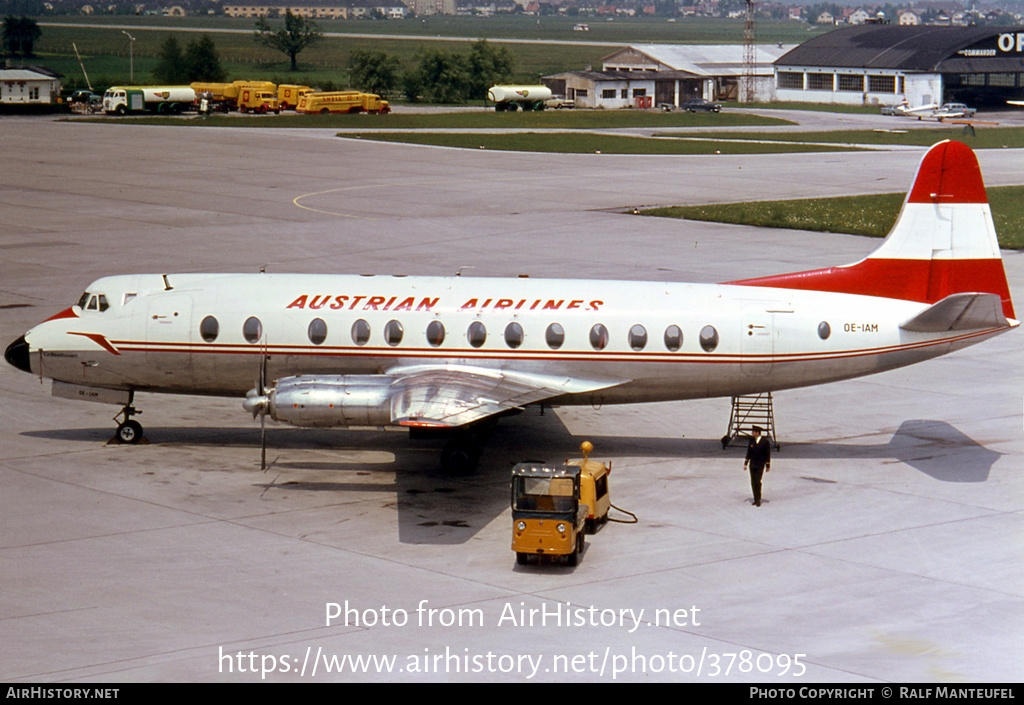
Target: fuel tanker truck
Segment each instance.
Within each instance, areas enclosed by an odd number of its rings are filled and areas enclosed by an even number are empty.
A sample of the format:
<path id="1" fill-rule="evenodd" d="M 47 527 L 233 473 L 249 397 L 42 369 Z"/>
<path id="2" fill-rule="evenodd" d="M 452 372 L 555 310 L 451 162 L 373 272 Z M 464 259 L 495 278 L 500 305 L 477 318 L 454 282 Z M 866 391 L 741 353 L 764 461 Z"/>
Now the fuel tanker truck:
<path id="1" fill-rule="evenodd" d="M 195 90 L 189 86 L 117 86 L 107 89 L 103 97 L 103 108 L 105 113 L 123 115 L 129 112 L 148 112 L 164 114 L 177 114 L 187 109 L 192 109 L 196 96 Z"/>
<path id="2" fill-rule="evenodd" d="M 515 86 L 511 85 L 505 86 L 495 85 L 488 90 L 488 99 L 495 104 L 495 110 L 499 112 L 503 111 L 530 110 L 542 110 L 546 107 L 544 102 L 552 98 L 552 93 L 550 89 L 543 85 L 525 86 Z"/>

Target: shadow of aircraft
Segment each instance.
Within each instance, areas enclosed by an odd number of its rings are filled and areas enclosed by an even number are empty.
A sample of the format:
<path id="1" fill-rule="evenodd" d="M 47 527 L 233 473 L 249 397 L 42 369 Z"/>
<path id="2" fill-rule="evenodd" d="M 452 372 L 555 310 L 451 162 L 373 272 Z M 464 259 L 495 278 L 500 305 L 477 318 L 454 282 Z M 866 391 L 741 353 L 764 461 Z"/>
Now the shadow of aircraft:
<path id="1" fill-rule="evenodd" d="M 268 471 L 259 474 L 259 429 L 229 428 L 152 428 L 146 431 L 161 446 L 227 447 L 251 450 L 251 458 L 241 455 L 240 467 L 250 463 L 261 479 L 253 484 L 268 493 L 280 490 L 340 493 L 394 493 L 400 542 L 414 544 L 462 544 L 509 506 L 508 474 L 514 463 L 529 460 L 557 463 L 580 456 L 579 442 L 590 439 L 598 450 L 594 456 L 605 462 L 619 458 L 705 458 L 712 460 L 744 452 L 739 443 L 723 451 L 719 438 L 703 439 L 597 435 L 574 436 L 555 414 L 525 414 L 500 423 L 490 437 L 478 469 L 471 475 L 455 477 L 444 474 L 439 467 L 441 440 L 411 440 L 407 434 L 392 431 L 268 428 Z M 886 444 L 854 439 L 785 443 L 783 457 L 797 459 L 863 459 L 905 464 L 941 482 L 984 482 L 1001 453 L 988 449 L 946 422 L 930 420 L 906 420 Z M 25 436 L 94 443 L 108 440 L 110 429 L 85 428 L 26 432 Z M 310 471 L 321 475 L 321 479 L 288 479 L 288 471 Z M 302 451 L 326 450 L 328 460 L 301 458 Z M 366 453 L 379 453 L 385 460 L 366 461 Z M 807 476 L 809 481 L 832 482 Z"/>

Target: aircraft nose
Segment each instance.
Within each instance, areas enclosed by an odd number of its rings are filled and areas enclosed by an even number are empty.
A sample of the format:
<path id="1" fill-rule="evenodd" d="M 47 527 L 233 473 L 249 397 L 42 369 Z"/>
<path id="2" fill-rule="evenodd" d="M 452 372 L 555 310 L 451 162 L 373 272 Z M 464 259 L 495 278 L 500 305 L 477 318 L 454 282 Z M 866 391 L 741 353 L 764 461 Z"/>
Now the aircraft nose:
<path id="1" fill-rule="evenodd" d="M 31 373 L 29 350 L 29 346 L 23 334 L 6 348 L 4 357 L 8 363 L 20 370 Z"/>

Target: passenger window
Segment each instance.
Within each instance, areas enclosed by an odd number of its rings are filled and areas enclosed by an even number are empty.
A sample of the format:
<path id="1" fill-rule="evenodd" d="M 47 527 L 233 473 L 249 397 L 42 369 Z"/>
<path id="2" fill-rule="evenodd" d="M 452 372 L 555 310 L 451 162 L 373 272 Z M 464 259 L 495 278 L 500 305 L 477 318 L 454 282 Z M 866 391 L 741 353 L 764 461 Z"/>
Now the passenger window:
<path id="1" fill-rule="evenodd" d="M 482 346 L 486 340 L 486 329 L 483 323 L 476 321 L 471 324 L 467 332 L 467 338 L 471 346 L 478 348 Z"/>
<path id="2" fill-rule="evenodd" d="M 701 329 L 699 338 L 701 347 L 707 352 L 711 352 L 716 349 L 719 342 L 719 336 L 717 331 L 712 325 L 707 325 Z"/>
<path id="3" fill-rule="evenodd" d="M 640 351 L 644 349 L 647 343 L 647 333 L 644 327 L 640 324 L 636 324 L 631 327 L 628 338 L 630 347 L 635 351 Z"/>
<path id="4" fill-rule="evenodd" d="M 513 349 L 517 348 L 523 343 L 524 337 L 524 332 L 522 326 L 517 322 L 512 322 L 505 328 L 505 340 L 507 345 Z"/>
<path id="5" fill-rule="evenodd" d="M 426 335 L 428 343 L 433 347 L 438 347 L 443 344 L 445 337 L 445 331 L 444 326 L 440 321 L 434 320 L 427 327 Z"/>
<path id="6" fill-rule="evenodd" d="M 389 346 L 396 346 L 400 344 L 403 338 L 404 333 L 404 329 L 400 322 L 396 320 L 391 320 L 385 325 L 384 334 L 385 340 Z"/>
<path id="7" fill-rule="evenodd" d="M 602 350 L 607 346 L 609 338 L 607 328 L 602 324 L 595 324 L 590 331 L 590 343 L 595 350 Z"/>
<path id="8" fill-rule="evenodd" d="M 255 317 L 249 317 L 243 325 L 243 336 L 247 342 L 252 343 L 258 342 L 262 336 L 262 325 L 259 319 Z"/>
<path id="9" fill-rule="evenodd" d="M 564 342 L 565 335 L 563 327 L 557 323 L 553 323 L 548 326 L 545 336 L 547 344 L 551 349 L 556 350 L 560 348 Z"/>
<path id="10" fill-rule="evenodd" d="M 369 341 L 371 329 L 367 321 L 363 319 L 358 319 L 353 325 L 351 331 L 352 341 L 358 346 L 363 346 Z"/>
<path id="11" fill-rule="evenodd" d="M 830 336 L 831 332 L 830 324 L 826 321 L 822 321 L 818 326 L 818 333 L 819 337 L 823 340 L 827 340 Z"/>
<path id="12" fill-rule="evenodd" d="M 671 325 L 665 330 L 664 340 L 665 346 L 669 351 L 676 352 L 681 348 L 683 340 L 682 332 L 679 326 L 675 325 Z"/>
<path id="13" fill-rule="evenodd" d="M 206 316 L 202 321 L 200 325 L 200 334 L 203 340 L 208 343 L 213 342 L 216 340 L 219 334 L 219 323 L 215 317 L 211 316 Z"/>
<path id="14" fill-rule="evenodd" d="M 315 345 L 320 345 L 326 340 L 327 334 L 327 325 L 322 319 L 318 318 L 312 320 L 308 327 L 307 332 L 310 341 Z"/>

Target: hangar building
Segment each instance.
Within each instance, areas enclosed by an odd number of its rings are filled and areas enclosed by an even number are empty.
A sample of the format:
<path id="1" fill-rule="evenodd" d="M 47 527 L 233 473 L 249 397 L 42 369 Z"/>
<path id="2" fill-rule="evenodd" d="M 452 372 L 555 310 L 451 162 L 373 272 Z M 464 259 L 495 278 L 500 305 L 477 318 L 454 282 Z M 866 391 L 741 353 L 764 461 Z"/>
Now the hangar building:
<path id="1" fill-rule="evenodd" d="M 869 24 L 838 29 L 810 39 L 780 57 L 775 63 L 777 100 L 784 101 L 869 105 L 896 105 L 905 101 L 912 106 L 961 101 L 970 105 L 1005 105 L 1005 100 L 1024 98 L 1024 27 L 987 27 L 909 26 Z"/>
<path id="2" fill-rule="evenodd" d="M 544 76 L 541 81 L 555 93 L 574 101 L 578 107 L 597 108 L 652 107 L 665 104 L 677 106 L 691 99 L 738 100 L 742 93 L 740 84 L 747 79 L 743 61 L 744 49 L 743 45 L 684 45 L 634 44 L 618 50 L 603 58 L 601 70 L 572 71 Z M 773 62 L 791 48 L 778 45 L 758 45 L 755 51 L 756 63 L 753 73 L 755 101 L 767 101 L 773 99 L 774 87 Z"/>

